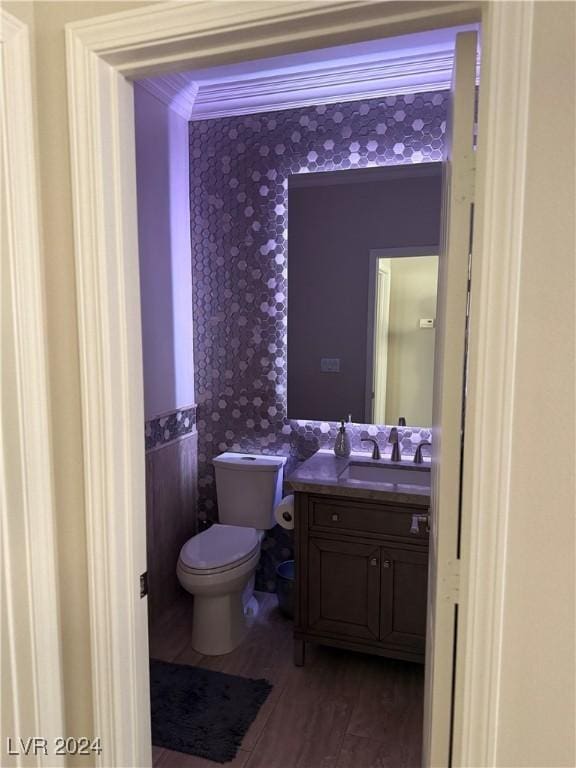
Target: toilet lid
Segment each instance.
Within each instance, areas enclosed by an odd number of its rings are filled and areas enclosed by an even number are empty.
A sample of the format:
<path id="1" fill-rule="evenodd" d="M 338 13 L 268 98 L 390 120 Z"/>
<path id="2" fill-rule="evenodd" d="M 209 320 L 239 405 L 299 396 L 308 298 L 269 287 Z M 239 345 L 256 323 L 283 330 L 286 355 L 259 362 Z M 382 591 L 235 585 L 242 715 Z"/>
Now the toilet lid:
<path id="1" fill-rule="evenodd" d="M 250 556 L 259 544 L 258 534 L 254 528 L 215 524 L 206 530 L 188 540 L 181 549 L 180 558 L 182 564 L 188 568 L 198 570 L 213 569 L 232 565 Z"/>

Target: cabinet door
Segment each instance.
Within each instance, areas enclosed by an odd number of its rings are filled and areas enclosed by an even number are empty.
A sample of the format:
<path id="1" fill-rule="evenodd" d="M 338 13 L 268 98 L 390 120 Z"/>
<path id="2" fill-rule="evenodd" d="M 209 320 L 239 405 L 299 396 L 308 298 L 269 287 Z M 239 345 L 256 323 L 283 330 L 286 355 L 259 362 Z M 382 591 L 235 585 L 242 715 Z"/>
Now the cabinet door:
<path id="1" fill-rule="evenodd" d="M 378 640 L 380 604 L 380 546 L 322 539 L 311 537 L 309 541 L 309 568 L 308 581 L 309 599 L 308 622 L 310 632 L 337 634 L 350 637 Z"/>
<path id="2" fill-rule="evenodd" d="M 380 637 L 383 642 L 401 646 L 407 649 L 423 652 L 425 648 L 427 597 L 428 558 L 426 553 L 389 547 L 381 547 L 381 594 Z"/>

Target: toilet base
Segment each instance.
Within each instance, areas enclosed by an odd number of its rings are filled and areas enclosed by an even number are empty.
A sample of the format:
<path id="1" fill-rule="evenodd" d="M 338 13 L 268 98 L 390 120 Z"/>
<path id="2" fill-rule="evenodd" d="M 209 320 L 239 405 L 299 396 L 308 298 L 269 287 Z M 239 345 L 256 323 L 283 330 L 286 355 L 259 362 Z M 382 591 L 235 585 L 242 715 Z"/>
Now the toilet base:
<path id="1" fill-rule="evenodd" d="M 214 656 L 223 655 L 231 652 L 242 642 L 248 631 L 247 618 L 252 618 L 258 614 L 259 606 L 254 594 L 254 576 L 252 576 L 242 591 L 238 591 L 218 596 L 211 596 L 195 595 L 193 611 L 192 648 L 203 655 Z"/>
<path id="2" fill-rule="evenodd" d="M 195 595 L 193 611 L 192 648 L 203 655 L 223 655 L 231 652 L 241 643 L 247 632 L 247 627 L 243 609 L 242 592 L 238 592 L 230 594 L 206 597 Z"/>
<path id="3" fill-rule="evenodd" d="M 191 646 L 200 654 L 210 656 L 230 653 L 241 643 L 248 630 L 246 616 L 256 615 L 257 611 L 253 599 L 255 571 L 260 554 L 258 546 L 249 559 L 242 562 L 237 566 L 223 571 L 198 573 L 186 568 L 179 559 L 177 566 L 177 576 L 181 586 L 194 596 Z"/>

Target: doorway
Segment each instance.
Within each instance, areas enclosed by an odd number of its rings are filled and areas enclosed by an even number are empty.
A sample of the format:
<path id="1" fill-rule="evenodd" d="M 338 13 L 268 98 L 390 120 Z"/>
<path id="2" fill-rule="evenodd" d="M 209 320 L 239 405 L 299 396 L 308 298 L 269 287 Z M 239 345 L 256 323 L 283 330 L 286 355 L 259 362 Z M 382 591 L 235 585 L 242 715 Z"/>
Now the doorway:
<path id="1" fill-rule="evenodd" d="M 116 524 L 116 534 L 106 518 L 100 522 L 110 535 L 102 537 L 98 534 L 99 526 L 93 526 L 89 546 L 92 558 L 102 555 L 101 563 L 108 561 L 115 543 L 122 540 L 127 529 L 117 524 L 126 508 L 133 509 L 134 498 L 124 490 L 123 479 L 113 471 L 113 459 L 120 454 L 126 458 L 138 455 L 127 448 L 138 445 L 138 434 L 142 420 L 141 408 L 127 396 L 121 400 L 131 408 L 124 414 L 128 424 L 126 443 L 114 450 L 99 453 L 98 446 L 105 444 L 113 445 L 112 434 L 106 424 L 99 422 L 97 415 L 102 407 L 98 388 L 99 376 L 95 374 L 102 370 L 101 354 L 108 356 L 115 347 L 108 338 L 102 345 L 92 345 L 88 342 L 102 333 L 101 328 L 121 328 L 124 335 L 117 340 L 124 355 L 124 365 L 119 367 L 105 365 L 111 392 L 130 392 L 133 379 L 128 373 L 139 369 L 138 347 L 127 342 L 139 337 L 136 329 L 137 317 L 133 314 L 126 330 L 125 315 L 120 313 L 124 322 L 115 322 L 114 314 L 123 306 L 137 307 L 137 297 L 131 296 L 128 302 L 108 305 L 109 297 L 114 297 L 116 293 L 105 290 L 109 279 L 117 275 L 113 264 L 122 266 L 124 279 L 112 283 L 120 286 L 124 296 L 132 281 L 126 278 L 134 276 L 134 210 L 126 193 L 132 191 L 119 184 L 104 184 L 104 178 L 122 178 L 118 164 L 121 153 L 117 151 L 108 156 L 110 163 L 99 176 L 94 176 L 89 168 L 101 167 L 100 160 L 82 167 L 89 157 L 96 157 L 93 135 L 99 136 L 103 127 L 92 124 L 90 115 L 81 108 L 85 95 L 93 92 L 87 83 L 103 74 L 103 87 L 102 100 L 119 105 L 120 113 L 115 113 L 112 132 L 114 147 L 122 146 L 122 128 L 125 119 L 130 126 L 130 89 L 118 74 L 117 67 L 132 74 L 144 66 L 153 67 L 149 59 L 146 65 L 134 58 L 127 64 L 129 57 L 118 57 L 113 45 L 108 46 L 106 56 L 112 60 L 116 56 L 115 63 L 103 62 L 102 72 L 83 67 L 84 53 L 93 42 L 83 37 L 84 31 L 78 27 L 71 38 L 71 68 L 81 75 L 71 85 L 72 116 L 74 143 L 74 168 L 77 194 L 81 202 L 77 209 L 78 232 L 85 233 L 90 220 L 94 226 L 95 241 L 101 244 L 106 232 L 117 232 L 119 236 L 110 240 L 110 270 L 96 274 L 86 270 L 85 256 L 97 264 L 100 250 L 93 251 L 90 239 L 86 240 L 86 248 L 80 250 L 79 279 L 83 291 L 90 299 L 82 309 L 85 333 L 81 341 L 84 354 L 84 384 L 87 395 L 87 446 L 93 445 L 94 451 L 87 451 L 91 460 L 100 455 L 104 460 L 91 466 L 91 475 L 99 477 L 103 482 L 90 486 L 91 496 L 99 488 L 111 488 L 110 522 Z M 102 642 L 96 645 L 95 662 L 96 675 L 106 666 L 107 660 L 127 645 L 133 647 L 138 622 L 131 618 L 121 635 L 111 630 L 108 601 L 95 599 L 92 609 L 94 617 L 102 617 L 102 623 L 93 622 Z M 97 718 L 115 751 L 114 759 L 129 764 L 146 762 L 146 756 L 142 759 L 125 754 L 119 741 L 113 737 L 114 708 L 110 708 L 110 715 L 106 716 L 104 709 L 97 707 Z M 124 692 L 137 692 L 141 684 L 141 666 L 130 664 L 122 677 L 123 693 L 118 689 L 119 700 L 124 698 Z M 92 212 L 99 209 L 97 200 L 106 199 L 106 195 L 101 194 L 103 185 L 108 189 L 113 189 L 118 196 L 116 202 L 123 212 L 119 219 L 113 205 L 92 222 Z M 383 10 L 370 8 L 363 21 L 358 22 L 358 8 L 354 7 L 353 13 L 357 23 L 355 29 L 373 27 L 375 15 Z M 337 11 L 331 10 L 328 28 L 333 30 L 335 22 L 344 24 L 349 9 L 343 8 Z M 124 538 L 132 549 L 138 538 L 131 519 L 128 525 L 128 536 Z M 131 260 L 127 265 L 125 258 L 114 258 L 114 248 L 132 253 Z M 94 24 L 90 32 L 104 40 L 109 33 Z M 135 617 L 138 613 L 134 597 L 129 597 L 129 617 Z M 119 683 L 109 678 L 104 690 L 111 696 Z M 124 575 L 130 584 L 134 574 L 126 567 Z M 138 566 L 137 558 L 132 557 L 128 559 L 130 569 Z M 141 737 L 131 740 L 132 747 L 143 744 Z M 141 476 L 141 467 L 136 466 L 132 478 Z M 103 227 L 104 220 L 113 224 L 111 229 Z M 315 21 L 319 20 L 322 11 L 315 11 Z M 130 29 L 134 34 L 134 20 L 130 18 Z M 318 42 L 325 38 L 325 33 L 318 33 Z M 146 721 L 145 717 L 133 720 L 134 723 Z M 107 318 L 107 322 L 99 322 L 99 316 Z M 89 509 L 102 508 L 89 503 Z M 161 48 L 156 47 L 156 54 L 161 56 Z M 124 615 L 126 606 L 118 606 Z M 133 350 L 133 354 L 124 354 L 127 349 Z M 125 136 L 129 145 L 129 130 Z M 114 515 L 117 506 L 120 514 Z M 175 12 L 182 12 L 182 5 Z M 287 25 L 288 30 L 294 18 Z M 101 290 L 97 289 L 102 280 Z"/>
<path id="2" fill-rule="evenodd" d="M 329 196 L 337 225 L 329 214 L 321 217 L 313 195 L 309 208 L 317 218 L 302 236 L 318 235 L 320 224 L 332 222 L 334 246 L 350 233 L 353 241 L 367 236 L 372 225 L 365 213 L 377 206 L 372 219 L 392 242 L 405 229 L 425 243 L 438 236 L 441 205 L 438 167 L 414 164 L 381 173 L 394 179 L 394 192 L 381 201 L 371 193 L 376 168 L 340 172 L 336 180 L 331 173 L 311 173 L 339 161 L 342 138 L 348 143 L 347 163 L 362 165 L 366 160 L 385 164 L 390 151 L 398 163 L 442 155 L 433 138 L 441 133 L 443 95 L 426 92 L 413 98 L 396 96 L 370 102 L 322 104 L 295 114 L 254 113 L 242 118 L 193 123 L 190 129 L 193 249 L 195 312 L 195 354 L 203 363 L 196 370 L 197 392 L 202 393 L 199 414 L 201 497 L 205 512 L 215 508 L 211 464 L 215 449 L 258 451 L 262 445 L 270 452 L 272 441 L 285 439 L 286 417 L 328 419 L 337 417 L 311 405 L 313 394 L 328 395 L 323 387 L 310 387 L 309 376 L 304 401 L 311 411 L 296 412 L 292 396 L 297 370 L 294 357 L 288 359 L 288 414 L 281 396 L 284 375 L 275 373 L 286 352 L 278 320 L 286 316 L 286 256 L 276 234 L 286 218 L 281 179 L 298 164 L 300 173 L 287 182 L 306 181 L 318 176 L 323 197 Z M 316 304 L 322 310 L 332 300 L 353 302 L 352 277 L 360 277 L 360 301 L 366 301 L 367 263 L 354 265 L 345 284 L 325 295 L 318 284 L 304 311 L 299 311 L 297 283 L 294 279 L 298 250 L 293 236 L 298 220 L 292 197 L 288 210 L 291 221 L 289 275 L 288 349 L 295 352 L 294 320 L 305 321 L 308 341 L 322 324 L 310 316 Z M 312 275 L 321 274 L 323 283 L 346 268 L 347 261 L 332 252 L 331 269 L 318 267 L 326 252 L 320 242 L 308 249 L 303 268 L 306 286 L 310 287 Z M 328 317 L 333 323 L 340 318 L 350 333 L 356 312 L 339 312 Z M 360 367 L 351 365 L 347 356 L 342 371 L 362 381 Z M 264 402 L 269 416 L 271 402 L 279 414 L 277 419 L 264 418 L 256 408 Z M 234 419 L 242 417 L 243 400 L 246 407 L 246 430 L 238 432 Z M 356 227 L 341 227 L 348 210 L 357 216 Z M 239 329 L 230 334 L 227 312 L 233 315 Z M 254 416 L 261 427 L 273 421 L 272 434 L 256 429 Z M 268 208 L 272 207 L 275 230 L 267 229 Z M 475 69 L 475 50 L 468 61 L 473 84 Z M 273 344 L 275 360 L 272 368 L 266 355 Z M 355 176 L 351 197 L 345 176 Z M 361 349 L 365 331 L 351 343 Z M 271 290 L 268 300 L 262 294 L 263 283 Z M 411 382 L 423 378 L 411 372 Z M 419 150 L 406 149 L 412 142 Z M 430 124 L 423 130 L 425 115 Z M 364 137 L 358 142 L 354 130 Z M 223 372 L 215 380 L 214 370 Z M 332 337 L 344 335 L 333 330 Z M 418 625 L 425 626 L 424 615 Z"/>

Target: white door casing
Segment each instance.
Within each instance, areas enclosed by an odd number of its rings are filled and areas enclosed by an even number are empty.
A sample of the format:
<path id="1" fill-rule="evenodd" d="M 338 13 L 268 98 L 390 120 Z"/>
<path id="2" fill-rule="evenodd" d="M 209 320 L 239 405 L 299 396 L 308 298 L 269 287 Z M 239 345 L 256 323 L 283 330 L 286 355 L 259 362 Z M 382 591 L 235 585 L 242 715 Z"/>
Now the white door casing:
<path id="1" fill-rule="evenodd" d="M 442 237 L 438 266 L 437 324 L 434 375 L 432 460 L 432 486 L 430 515 L 429 590 L 427 628 L 424 762 L 433 766 L 450 766 L 452 762 L 452 690 L 454 645 L 457 639 L 457 606 L 461 601 L 459 590 L 460 561 L 459 544 L 461 473 L 464 387 L 466 317 L 475 171 L 474 129 L 477 34 L 473 32 L 457 34 L 447 131 L 443 186 Z"/>
<path id="2" fill-rule="evenodd" d="M 150 764 L 151 752 L 148 668 L 147 604 L 139 595 L 139 576 L 146 571 L 146 545 L 143 384 L 138 264 L 133 85 L 68 32 L 72 156 L 77 256 L 79 267 L 78 293 L 82 386 L 87 535 L 94 698 L 94 732 L 101 740 L 100 766 L 134 766 Z"/>
<path id="3" fill-rule="evenodd" d="M 429 3 L 417 4 L 336 2 L 331 4 L 182 2 L 175 4 L 161 4 L 67 26 L 67 37 L 72 168 L 75 205 L 76 260 L 82 383 L 90 605 L 93 664 L 95 728 L 106 746 L 101 766 L 142 766 L 150 763 L 145 624 L 145 605 L 138 600 L 138 572 L 144 569 L 143 418 L 135 196 L 132 87 L 126 79 L 185 67 L 204 66 L 478 20 L 480 7 L 470 3 Z M 484 176 L 477 227 L 490 247 L 482 250 L 474 305 L 478 310 L 472 355 L 493 371 L 496 382 L 509 383 L 510 367 L 494 365 L 504 339 L 514 346 L 513 305 L 496 329 L 485 315 L 486 289 L 501 290 L 492 277 L 494 270 L 505 285 L 517 280 L 518 259 L 502 260 L 502 250 L 512 246 L 522 208 L 508 207 L 506 219 L 491 200 L 505 201 L 525 162 L 521 152 L 508 159 L 508 148 L 499 145 L 501 135 L 508 135 L 510 115 L 525 114 L 515 86 L 530 58 L 527 40 L 532 3 L 520 4 L 485 4 L 481 11 L 496 44 L 485 43 L 483 57 L 489 58 L 485 117 L 481 122 L 480 141 L 484 143 Z M 485 484 L 494 480 L 500 489 L 505 479 L 494 462 L 494 447 L 488 440 L 489 421 L 478 417 L 490 408 L 499 414 L 506 403 L 506 392 L 493 385 L 480 404 L 473 402 L 469 419 L 472 468 L 468 477 L 474 488 L 467 510 L 473 528 L 481 514 L 489 522 L 476 559 L 496 541 L 501 549 L 500 525 L 506 510 L 482 507 L 485 493 L 476 483 L 476 467 L 483 466 Z M 481 735 L 466 730 L 459 748 L 471 764 L 488 765 L 498 727 L 497 712 L 483 709 L 498 683 L 498 667 L 492 668 L 492 689 L 483 684 L 480 661 L 466 653 L 463 673 L 468 679 L 467 712 L 484 713 Z M 498 590 L 486 588 L 492 574 L 483 574 L 482 591 L 471 577 L 468 587 L 476 600 L 467 603 L 466 622 L 490 613 L 490 637 L 481 637 L 474 650 L 492 660 L 496 645 L 487 641 L 499 633 Z M 496 448 L 503 456 L 510 448 L 503 440 Z M 498 526 L 489 526 L 498 514 Z"/>
<path id="4" fill-rule="evenodd" d="M 532 0 L 517 3 L 493 3 L 486 9 L 481 32 L 482 57 L 478 120 L 478 140 L 471 284 L 466 418 L 462 491 L 460 605 L 454 706 L 453 743 L 454 765 L 498 765 L 499 732 L 510 724 L 502 721 L 499 707 L 504 599 L 506 584 L 508 522 L 514 452 L 513 439 L 514 398 L 520 278 L 521 274 L 529 119 L 531 107 L 529 74 L 533 62 L 532 41 L 535 8 Z"/>
<path id="5" fill-rule="evenodd" d="M 41 736 L 53 744 L 53 739 L 64 732 L 56 542 L 50 431 L 46 336 L 36 158 L 30 45 L 27 25 L 1 9 L 0 26 L 0 243 L 0 299 L 2 324 L 0 367 L 0 580 L 1 634 L 0 643 L 2 690 L 0 708 L 5 731 L 0 734 L 1 761 L 12 759 L 11 765 L 22 765 L 23 756 L 7 757 L 7 738 Z M 41 756 L 26 758 L 26 765 L 42 765 Z M 63 758 L 52 755 L 51 766 L 63 765 Z"/>
<path id="6" fill-rule="evenodd" d="M 386 388 L 387 344 L 388 323 L 390 292 L 390 267 L 383 268 L 381 261 L 377 251 L 370 251 L 369 260 L 367 322 L 365 393 L 365 402 L 364 421 L 368 423 L 384 424 L 384 412 Z M 381 343 L 384 336 L 385 344 Z"/>

